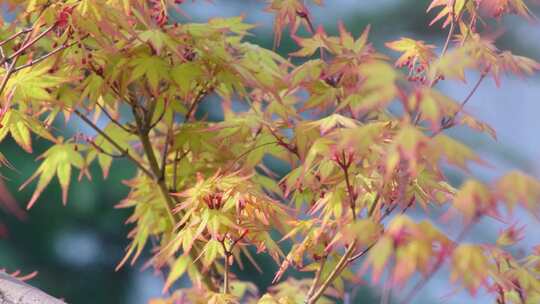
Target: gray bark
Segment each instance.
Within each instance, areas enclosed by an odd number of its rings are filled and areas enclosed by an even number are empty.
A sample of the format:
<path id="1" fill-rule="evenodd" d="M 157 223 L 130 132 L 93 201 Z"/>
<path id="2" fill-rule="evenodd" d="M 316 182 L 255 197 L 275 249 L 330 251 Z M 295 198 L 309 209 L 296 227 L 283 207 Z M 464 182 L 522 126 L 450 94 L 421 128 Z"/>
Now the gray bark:
<path id="1" fill-rule="evenodd" d="M 66 304 L 65 302 L 49 295 L 40 290 L 17 279 L 3 272 L 0 272 L 0 304 Z"/>

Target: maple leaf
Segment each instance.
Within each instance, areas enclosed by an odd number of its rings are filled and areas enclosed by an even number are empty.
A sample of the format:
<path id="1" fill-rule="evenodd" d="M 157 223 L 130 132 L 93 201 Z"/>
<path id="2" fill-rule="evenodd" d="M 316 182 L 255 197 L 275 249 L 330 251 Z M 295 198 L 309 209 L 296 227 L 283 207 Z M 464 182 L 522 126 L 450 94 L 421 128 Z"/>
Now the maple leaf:
<path id="1" fill-rule="evenodd" d="M 310 32 L 313 27 L 310 20 L 310 15 L 308 10 L 304 4 L 304 1 L 296 0 L 269 0 L 269 5 L 265 10 L 276 14 L 274 21 L 274 48 L 279 46 L 283 29 L 287 26 L 290 26 L 290 34 L 294 37 L 301 23 L 302 25 L 303 23 Z"/>
<path id="2" fill-rule="evenodd" d="M 414 40 L 406 37 L 402 37 L 401 39 L 391 42 L 384 43 L 387 47 L 393 50 L 403 53 L 396 62 L 396 66 L 399 67 L 407 66 L 412 67 L 417 63 L 425 67 L 427 67 L 431 61 L 435 58 L 435 54 L 433 50 L 436 49 L 434 45 L 425 44 L 425 42 L 420 40 Z"/>
<path id="3" fill-rule="evenodd" d="M 292 56 L 303 57 L 307 57 L 311 56 L 318 50 L 326 50 L 330 51 L 335 52 L 333 45 L 337 44 L 337 37 L 328 37 L 322 26 L 319 26 L 313 36 L 309 38 L 302 38 L 297 36 L 293 36 L 296 43 L 300 46 L 300 50 L 297 51 L 290 54 Z"/>
<path id="4" fill-rule="evenodd" d="M 433 63 L 430 74 L 433 78 L 437 71 L 442 75 L 451 78 L 457 78 L 464 81 L 464 70 L 468 68 L 476 68 L 483 74 L 490 73 L 493 77 L 497 86 L 500 86 L 500 76 L 504 73 L 512 73 L 518 76 L 527 75 L 531 75 L 540 69 L 540 64 L 534 60 L 526 57 L 515 55 L 508 51 L 501 52 L 496 48 L 492 39 L 484 38 L 477 34 L 471 34 L 463 46 L 449 52 Z"/>
<path id="5" fill-rule="evenodd" d="M 158 56 L 160 55 L 164 46 L 167 46 L 167 48 L 174 52 L 177 52 L 176 43 L 172 37 L 166 33 L 161 30 L 157 29 L 150 29 L 145 31 L 144 31 L 139 34 L 139 38 L 143 41 L 151 44 L 155 50 Z M 181 53 L 176 53 L 179 54 Z"/>
<path id="6" fill-rule="evenodd" d="M 445 28 L 449 24 L 457 20 L 461 14 L 468 0 L 433 0 L 426 11 L 428 12 L 437 7 L 442 7 L 441 11 L 438 14 L 430 23 L 430 26 L 442 19 L 446 17 L 445 21 L 443 23 L 442 27 Z"/>
<path id="7" fill-rule="evenodd" d="M 5 138 L 8 133 L 10 134 L 17 144 L 29 153 L 32 153 L 32 143 L 30 131 L 53 142 L 56 140 L 51 133 L 43 126 L 41 122 L 14 109 L 12 109 L 5 114 L 0 121 L 2 126 L 0 129 L 0 141 Z"/>
<path id="8" fill-rule="evenodd" d="M 67 203 L 67 197 L 71 174 L 72 166 L 81 170 L 85 170 L 85 163 L 84 159 L 79 152 L 80 147 L 73 143 L 57 143 L 39 157 L 44 159 L 43 161 L 36 171 L 19 189 L 23 188 L 36 178 L 39 177 L 37 186 L 26 208 L 30 209 L 38 199 L 42 192 L 56 174 L 62 189 L 62 201 L 64 205 Z"/>
<path id="9" fill-rule="evenodd" d="M 176 259 L 172 265 L 169 273 L 166 280 L 163 288 L 163 292 L 166 292 L 174 282 L 175 282 L 190 268 L 194 268 L 194 263 L 189 255 L 182 255 Z"/>
<path id="10" fill-rule="evenodd" d="M 469 178 L 459 189 L 454 198 L 453 206 L 465 216 L 466 221 L 469 221 L 485 213 L 496 214 L 496 210 L 490 208 L 495 207 L 496 200 L 488 187 L 484 184 L 478 181 Z"/>
<path id="11" fill-rule="evenodd" d="M 87 163 L 90 163 L 97 157 L 98 162 L 102 170 L 103 176 L 105 178 L 107 177 L 113 160 L 113 155 L 123 155 L 127 153 L 134 153 L 134 151 L 129 143 L 130 141 L 135 139 L 134 135 L 127 132 L 115 124 L 111 123 L 105 127 L 103 131 L 107 136 L 115 141 L 120 147 L 124 149 L 123 151 L 118 151 L 117 147 L 113 145 L 100 133 L 93 141 L 92 149 L 89 152 L 86 159 Z"/>
<path id="12" fill-rule="evenodd" d="M 457 102 L 447 96 L 436 90 L 428 87 L 419 87 L 414 93 L 410 95 L 407 101 L 407 107 L 411 113 L 418 109 L 422 114 L 422 118 L 424 118 L 428 121 L 433 132 L 437 132 L 441 127 L 441 119 L 448 116 L 453 116 L 459 109 Z"/>
<path id="13" fill-rule="evenodd" d="M 442 56 L 438 58 L 430 65 L 428 73 L 429 79 L 432 81 L 443 75 L 445 79 L 457 79 L 465 82 L 465 71 L 466 69 L 478 67 L 478 62 L 474 61 L 480 55 L 471 56 L 471 52 L 475 48 L 473 44 L 465 44 L 464 46 L 450 50 Z"/>
<path id="14" fill-rule="evenodd" d="M 48 72 L 51 68 L 50 62 L 47 63 L 36 65 L 31 68 L 17 72 L 14 76 L 10 78 L 6 86 L 5 92 L 14 91 L 13 96 L 14 100 L 27 101 L 52 101 L 53 97 L 51 93 L 51 89 L 70 79 L 57 75 L 52 75 Z"/>
<path id="15" fill-rule="evenodd" d="M 169 74 L 169 65 L 161 57 L 144 54 L 132 59 L 131 65 L 133 69 L 131 73 L 130 82 L 138 79 L 144 75 L 146 78 L 151 88 L 155 91 L 158 89 L 159 81 L 164 78 L 167 79 Z"/>
<path id="16" fill-rule="evenodd" d="M 497 137 L 496 132 L 493 127 L 492 127 L 487 123 L 477 119 L 472 116 L 465 113 L 461 113 L 459 120 L 458 119 L 459 123 L 481 132 L 486 132 L 495 140 L 497 140 Z"/>
<path id="17" fill-rule="evenodd" d="M 515 171 L 511 171 L 502 177 L 496 182 L 495 186 L 497 197 L 504 201 L 511 212 L 516 203 L 520 203 L 535 216 L 539 216 L 540 207 L 537 205 L 540 200 L 540 182 L 534 178 L 526 174 Z"/>
<path id="18" fill-rule="evenodd" d="M 388 178 L 396 168 L 401 160 L 408 162 L 408 170 L 412 175 L 416 175 L 421 153 L 428 143 L 428 138 L 418 129 L 411 125 L 406 125 L 399 130 L 395 137 L 392 145 L 388 153 L 386 163 L 386 173 Z"/>
<path id="19" fill-rule="evenodd" d="M 525 226 L 518 227 L 515 223 L 509 227 L 499 232 L 499 235 L 497 239 L 496 244 L 500 246 L 510 246 L 514 245 L 522 239 L 524 238 L 524 234 Z"/>
<path id="20" fill-rule="evenodd" d="M 375 282 L 379 281 L 380 278 L 394 251 L 394 243 L 391 237 L 387 236 L 382 236 L 377 242 L 369 252 L 365 262 L 362 268 L 364 272 L 370 265 L 372 268 L 372 281 Z"/>
<path id="21" fill-rule="evenodd" d="M 456 248 L 455 248 L 452 254 L 452 268 L 450 274 L 451 281 L 461 281 L 464 286 L 468 289 L 471 294 L 475 294 L 478 288 L 482 285 L 487 286 L 488 275 L 491 268 L 487 260 L 486 255 L 481 247 L 469 244 L 461 244 Z"/>
<path id="22" fill-rule="evenodd" d="M 358 67 L 357 74 L 362 80 L 358 88 L 352 93 L 348 95 L 339 107 L 350 105 L 355 115 L 360 115 L 370 111 L 383 108 L 398 95 L 399 89 L 396 83 L 401 78 L 399 73 L 389 64 L 380 60 L 369 60 Z"/>
<path id="23" fill-rule="evenodd" d="M 533 75 L 535 72 L 540 70 L 540 63 L 532 59 L 525 57 L 512 54 L 510 51 L 504 51 L 498 55 L 497 61 L 491 66 L 491 72 L 498 83 L 499 76 L 501 72 L 510 72 L 515 75 L 519 76 L 528 75 Z"/>
<path id="24" fill-rule="evenodd" d="M 472 149 L 460 142 L 444 134 L 439 134 L 433 138 L 429 145 L 428 154 L 438 161 L 445 157 L 447 162 L 464 170 L 468 170 L 468 162 L 474 162 L 483 165 L 487 164 L 477 155 L 476 155 Z"/>
<path id="25" fill-rule="evenodd" d="M 516 14 L 521 16 L 527 19 L 531 20 L 533 17 L 532 13 L 523 0 L 484 0 L 480 2 L 480 7 L 488 14 L 495 18 L 499 18 L 505 14 Z"/>
<path id="26" fill-rule="evenodd" d="M 371 50 L 370 46 L 367 41 L 371 27 L 370 25 L 367 26 L 356 40 L 354 40 L 353 36 L 347 31 L 343 23 L 344 22 L 339 22 L 338 26 L 340 35 L 339 38 L 340 39 L 339 43 L 340 47 L 344 49 L 340 51 L 344 54 L 344 50 L 352 51 L 357 54 L 362 54 L 366 49 Z"/>
<path id="27" fill-rule="evenodd" d="M 494 135 L 492 128 L 464 112 L 463 106 L 475 92 L 478 84 L 461 104 L 433 88 L 444 78 L 465 80 L 465 70 L 480 71 L 481 80 L 490 73 L 497 83 L 503 74 L 531 75 L 540 69 L 537 61 L 497 49 L 493 38 L 485 34 L 484 11 L 496 18 L 506 14 L 531 15 L 523 0 L 431 0 L 427 11 L 436 12 L 431 24 L 441 21 L 443 27 L 451 26 L 443 55 L 436 57 L 434 45 L 407 37 L 385 43 L 388 48 L 399 53 L 395 66 L 409 68 L 406 76 L 368 42 L 369 26 L 356 38 L 341 23 L 335 36 L 313 27 L 307 0 L 268 0 L 266 10 L 275 14 L 274 47 L 278 46 L 286 26 L 297 45 L 293 61 L 244 39 L 254 26 L 244 22 L 244 17 L 214 18 L 202 23 L 170 23 L 168 8 L 186 2 L 179 0 L 128 1 L 84 0 L 45 5 L 45 1 L 8 0 L 8 4 L 21 13 L 4 29 L 0 43 L 4 53 L 0 71 L 4 79 L 0 94 L 0 141 L 10 135 L 25 151 L 32 152 L 32 133 L 52 141 L 54 145 L 41 156 L 38 169 L 21 187 L 37 179 L 37 186 L 28 206 L 33 206 L 51 180 L 58 177 L 65 204 L 73 168 L 88 176 L 88 167 L 95 159 L 106 177 L 114 157 L 126 157 L 138 168 L 134 178 L 125 182 L 131 192 L 117 207 L 133 209 L 127 223 L 134 225 L 128 236 L 130 243 L 118 267 L 130 260 L 133 264 L 152 243 L 148 264 L 167 273 L 164 292 L 185 276 L 190 278 L 192 287 L 175 290 L 170 297 L 152 302 L 162 304 L 188 300 L 203 303 L 334 303 L 325 294 L 337 299 L 345 293 L 346 284 L 359 282 L 350 261 L 366 255 L 361 272 L 370 268 L 374 282 L 387 272 L 390 282 L 402 286 L 418 274 L 427 279 L 452 253 L 450 281 L 458 281 L 473 293 L 482 285 L 506 302 L 538 302 L 540 247 L 519 261 L 501 247 L 515 244 L 521 237 L 521 226 L 513 225 L 502 231 L 496 244 L 481 246 L 453 242 L 429 221 L 416 222 L 403 214 L 419 205 L 424 213 L 448 203 L 471 225 L 484 216 L 498 216 L 499 203 L 511 212 L 517 205 L 539 216 L 540 182 L 528 175 L 512 172 L 489 185 L 469 178 L 456 190 L 445 175 L 446 163 L 467 171 L 470 162 L 484 164 L 471 148 L 442 133 L 458 123 Z M 273 279 L 279 280 L 292 268 L 314 273 L 315 279 L 289 279 L 268 289 L 261 298 L 252 284 L 239 281 L 230 271 L 232 264 L 241 269 L 246 258 L 259 270 L 250 248 L 270 256 L 280 266 Z M 94 140 L 78 135 L 69 140 L 52 136 L 57 129 L 48 127 L 62 116 L 67 120 L 76 114 L 98 134 Z M 286 257 L 276 237 L 291 243 Z M 303 24 L 311 34 L 296 35 Z M 215 276 L 223 275 L 223 293 Z M 82 115 L 93 113 L 95 121 Z M 83 137 L 89 144 L 76 144 Z"/>

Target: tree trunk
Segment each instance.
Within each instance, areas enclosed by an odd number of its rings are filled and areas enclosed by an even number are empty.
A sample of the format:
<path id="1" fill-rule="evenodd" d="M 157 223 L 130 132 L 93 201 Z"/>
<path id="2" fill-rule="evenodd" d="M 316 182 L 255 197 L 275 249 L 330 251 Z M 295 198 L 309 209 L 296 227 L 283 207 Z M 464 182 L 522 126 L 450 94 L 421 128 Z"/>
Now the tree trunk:
<path id="1" fill-rule="evenodd" d="M 66 304 L 65 302 L 49 295 L 40 290 L 25 283 L 3 272 L 0 272 L 0 304 Z"/>

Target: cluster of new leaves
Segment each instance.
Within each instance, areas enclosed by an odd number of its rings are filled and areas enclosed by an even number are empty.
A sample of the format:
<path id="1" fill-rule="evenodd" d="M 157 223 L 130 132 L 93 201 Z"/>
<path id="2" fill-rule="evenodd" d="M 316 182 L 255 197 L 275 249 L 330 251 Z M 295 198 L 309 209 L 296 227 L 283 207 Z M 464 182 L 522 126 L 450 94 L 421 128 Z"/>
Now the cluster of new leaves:
<path id="1" fill-rule="evenodd" d="M 540 182 L 522 173 L 514 172 L 489 185 L 471 178 L 457 189 L 448 182 L 442 166 L 450 165 L 467 171 L 469 162 L 484 163 L 470 148 L 442 132 L 459 124 L 496 136 L 491 127 L 462 111 L 488 73 L 498 82 L 502 73 L 531 74 L 540 68 L 537 62 L 496 48 L 493 41 L 484 37 L 481 20 L 513 13 L 530 18 L 530 12 L 521 0 L 501 1 L 434 0 L 428 10 L 439 10 L 433 24 L 441 20 L 450 33 L 441 51 L 425 42 L 405 37 L 385 45 L 401 54 L 395 65 L 368 42 L 369 26 L 356 38 L 340 23 L 338 36 L 329 35 L 322 27 L 314 28 L 307 3 L 299 0 L 271 0 L 266 10 L 275 13 L 275 46 L 279 43 L 282 32 L 287 25 L 299 49 L 289 55 L 299 58 L 298 66 L 272 51 L 243 40 L 253 26 L 243 22 L 242 18 L 212 19 L 205 23 L 174 23 L 168 15 L 184 1 L 108 0 L 60 1 L 8 1 L 19 14 L 15 21 L 4 22 L 1 33 L 1 117 L 0 140 L 9 135 L 26 151 L 31 152 L 32 134 L 51 141 L 52 147 L 41 156 L 40 166 L 28 181 L 37 180 L 37 186 L 28 206 L 32 206 L 55 175 L 61 184 L 65 204 L 74 167 L 82 178 L 96 162 L 106 177 L 115 158 L 126 157 L 138 168 L 137 175 L 125 183 L 132 191 L 117 207 L 132 209 L 130 244 L 120 265 L 137 259 L 149 243 L 155 244 L 148 264 L 167 272 L 165 291 L 186 274 L 193 286 L 175 291 L 172 296 L 152 303 L 325 303 L 346 293 L 349 282 L 360 283 L 358 275 L 370 272 L 374 283 L 388 270 L 390 284 L 406 285 L 416 273 L 424 283 L 445 263 L 451 263 L 450 279 L 473 293 L 482 286 L 501 303 L 537 303 L 540 296 L 539 248 L 524 258 L 515 257 L 505 248 L 518 242 L 521 229 L 513 225 L 503 232 L 496 244 L 464 244 L 461 238 L 484 215 L 501 219 L 518 204 L 536 216 L 540 210 Z M 269 254 L 279 266 L 273 286 L 262 296 L 253 284 L 236 280 L 230 265 L 257 264 L 255 254 Z M 411 210 L 425 211 L 449 205 L 449 215 L 463 219 L 465 229 L 455 240 L 434 226 L 431 220 L 416 221 L 404 214 Z M 461 103 L 437 90 L 437 83 L 446 79 L 465 80 L 465 70 L 478 70 L 480 77 L 470 94 Z M 66 123 L 87 125 L 94 133 L 70 135 L 51 126 Z M 222 110 L 223 119 L 212 121 L 198 111 L 202 102 Z M 314 273 L 312 279 L 285 278 L 290 268 Z M 283 177 L 267 160 L 271 158 L 291 168 Z M 283 253 L 279 240 L 292 241 L 291 249 Z M 310 35 L 298 36 L 298 28 L 304 23 Z M 419 288 L 403 298 L 410 302 Z M 402 109 L 396 113 L 388 110 L 391 104 Z M 246 110 L 235 110 L 240 103 Z"/>

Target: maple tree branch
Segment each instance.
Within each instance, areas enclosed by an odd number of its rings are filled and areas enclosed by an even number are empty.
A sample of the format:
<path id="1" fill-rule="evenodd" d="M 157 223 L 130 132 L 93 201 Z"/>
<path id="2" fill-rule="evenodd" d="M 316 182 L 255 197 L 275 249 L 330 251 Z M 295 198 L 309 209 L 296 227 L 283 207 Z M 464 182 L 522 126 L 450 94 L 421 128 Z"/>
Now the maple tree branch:
<path id="1" fill-rule="evenodd" d="M 167 132 L 163 149 L 162 157 L 161 162 L 161 170 L 160 177 L 161 179 L 165 179 L 166 169 L 166 163 L 168 155 L 169 150 L 169 146 L 172 145 L 172 128 L 169 128 Z"/>
<path id="2" fill-rule="evenodd" d="M 370 209 L 368 211 L 368 217 L 371 217 L 373 214 L 380 198 L 380 193 L 377 193 L 375 198 L 374 201 L 370 207 Z"/>
<path id="3" fill-rule="evenodd" d="M 448 50 L 451 39 L 452 36 L 455 30 L 455 23 L 453 20 L 451 23 L 449 32 L 444 45 L 441 53 L 441 57 L 444 56 L 444 55 L 447 51 Z"/>
<path id="4" fill-rule="evenodd" d="M 506 304 L 505 296 L 504 295 L 504 291 L 500 284 L 496 284 L 498 296 L 497 300 L 497 304 Z"/>
<path id="5" fill-rule="evenodd" d="M 469 93 L 465 99 L 461 103 L 458 111 L 454 116 L 462 110 L 467 103 L 472 97 L 475 93 L 479 87 L 480 85 L 487 75 L 488 72 L 486 71 L 487 72 L 483 72 L 473 88 Z"/>
<path id="6" fill-rule="evenodd" d="M 249 230 L 245 229 L 239 237 L 233 241 L 231 245 L 230 245 L 228 249 L 225 243 L 225 236 L 218 240 L 222 246 L 224 253 L 225 262 L 224 265 L 224 273 L 223 278 L 224 284 L 223 291 L 226 295 L 230 293 L 230 267 L 229 263 L 230 257 L 234 254 L 232 253 L 234 248 L 238 243 L 240 241 L 246 236 Z"/>
<path id="7" fill-rule="evenodd" d="M 167 188 L 164 182 L 164 178 L 160 174 L 161 170 L 158 163 L 156 156 L 153 150 L 153 147 L 150 141 L 149 134 L 148 126 L 143 120 L 134 108 L 132 106 L 132 111 L 135 118 L 138 135 L 139 138 L 143 147 L 144 154 L 145 154 L 149 164 L 150 168 L 151 175 L 153 179 L 157 184 L 159 188 L 164 200 L 167 213 L 173 227 L 174 227 L 177 222 L 173 211 L 175 204 L 171 197 Z"/>
<path id="8" fill-rule="evenodd" d="M 447 37 L 440 56 L 441 57 L 445 55 L 449 47 L 450 42 L 455 30 L 455 24 L 457 20 L 455 20 L 460 18 L 461 17 L 456 18 L 455 13 L 455 0 L 454 3 L 452 5 L 452 11 L 450 12 L 452 19 Z"/>
<path id="9" fill-rule="evenodd" d="M 9 80 L 9 79 L 15 71 L 15 68 L 18 60 L 21 54 L 20 52 L 18 55 L 14 56 L 12 62 L 10 63 L 8 68 L 0 84 L 0 95 L 3 92 Z M 23 41 L 23 45 L 25 45 L 30 38 L 30 34 L 27 34 Z M 7 63 L 7 58 L 4 57 L 0 62 L 0 65 L 6 63 Z"/>
<path id="10" fill-rule="evenodd" d="M 458 107 L 457 111 L 447 118 L 443 119 L 441 123 L 441 127 L 435 132 L 430 136 L 433 137 L 441 132 L 454 126 L 455 124 L 455 120 L 458 115 L 464 108 L 464 107 L 470 100 L 474 95 L 487 75 L 489 71 L 489 69 L 485 70 L 487 71 L 482 72 L 479 78 L 471 90 L 465 98 L 460 104 L 459 109 Z"/>
<path id="11" fill-rule="evenodd" d="M 0 56 L 1 56 L 0 60 L 4 60 L 6 57 L 3 47 L 0 46 Z M 9 66 L 10 65 L 6 62 L 4 62 L 4 67 L 6 70 Z"/>
<path id="12" fill-rule="evenodd" d="M 313 295 L 313 296 L 307 299 L 306 304 L 315 304 L 318 299 L 322 296 L 324 292 L 337 277 L 341 273 L 348 263 L 348 259 L 355 249 L 356 248 L 357 240 L 354 240 L 349 246 L 344 254 L 338 262 L 335 267 L 319 288 Z"/>
<path id="13" fill-rule="evenodd" d="M 376 244 L 378 240 L 378 239 L 369 245 L 363 250 L 359 253 L 353 256 L 348 259 L 348 263 L 352 263 L 353 262 L 359 258 L 363 256 L 371 250 Z"/>
<path id="14" fill-rule="evenodd" d="M 171 186 L 172 191 L 176 191 L 177 187 L 178 168 L 178 164 L 180 160 L 180 150 L 176 150 L 173 162 L 173 175 L 172 188 Z"/>
<path id="15" fill-rule="evenodd" d="M 340 165 L 341 168 L 344 173 L 345 180 L 348 193 L 349 197 L 349 205 L 351 209 L 353 221 L 356 219 L 356 205 L 355 207 L 356 201 L 356 195 L 350 181 L 348 170 L 348 169 L 351 163 L 347 162 L 345 152 L 343 151 L 342 153 L 343 161 Z"/>
<path id="16" fill-rule="evenodd" d="M 122 151 L 120 154 L 115 154 L 108 152 L 104 150 L 99 146 L 92 140 L 87 140 L 87 142 L 95 148 L 98 152 L 109 156 L 113 158 L 122 158 L 126 156 L 128 152 L 127 151 L 127 150 Z"/>
<path id="17" fill-rule="evenodd" d="M 2 60 L 6 57 L 5 53 L 3 49 L 4 48 L 0 46 L 0 60 Z M 4 68 L 5 70 L 9 69 L 9 63 L 5 62 L 4 64 Z"/>
<path id="18" fill-rule="evenodd" d="M 270 145 L 275 145 L 280 143 L 278 142 L 269 142 L 265 143 L 252 147 L 246 151 L 245 151 L 235 158 L 231 163 L 231 165 L 224 170 L 225 172 L 230 171 L 237 162 L 241 159 L 246 156 L 250 153 L 257 149 Z"/>
<path id="19" fill-rule="evenodd" d="M 460 21 L 463 11 L 462 11 L 456 19 L 455 10 L 455 1 L 454 1 L 451 12 L 450 12 L 452 19 L 449 31 L 440 55 L 439 58 L 443 56 L 447 53 L 450 43 L 451 39 L 454 34 L 456 28 L 455 24 L 459 19 Z M 437 75 L 430 81 L 429 86 L 430 88 L 434 86 L 437 82 L 439 78 L 440 75 Z M 414 121 L 414 125 L 417 125 L 420 121 L 422 113 L 419 111 L 416 116 L 413 120 Z M 463 3 L 464 8 L 469 0 L 466 0 L 464 4 Z"/>
<path id="20" fill-rule="evenodd" d="M 119 127 L 124 131 L 130 134 L 134 132 L 132 131 L 127 128 L 116 119 L 112 117 L 112 115 L 108 112 L 104 106 L 103 106 L 98 102 L 95 103 L 100 109 L 107 117 L 111 122 Z"/>
<path id="21" fill-rule="evenodd" d="M 277 140 L 278 144 L 286 149 L 290 152 L 294 154 L 299 158 L 300 158 L 300 155 L 297 148 L 292 144 L 286 143 L 281 136 L 277 134 L 270 126 L 265 123 L 264 126 L 266 126 L 273 137 Z"/>
<path id="22" fill-rule="evenodd" d="M 229 280 L 229 254 L 227 254 L 229 253 L 225 254 L 224 273 L 224 292 L 225 294 L 229 294 L 230 293 Z"/>
<path id="23" fill-rule="evenodd" d="M 221 244 L 224 251 L 224 264 L 223 285 L 223 293 L 228 294 L 230 293 L 230 280 L 229 276 L 230 272 L 229 265 L 229 261 L 231 254 L 231 252 L 226 247 L 225 242 L 225 238 L 222 239 L 218 241 L 221 243 Z"/>
<path id="24" fill-rule="evenodd" d="M 31 27 L 29 28 L 21 29 L 21 30 L 13 34 L 5 39 L 1 41 L 0 42 L 0 46 L 2 46 L 7 43 L 21 35 L 32 31 L 34 29 Z"/>
<path id="25" fill-rule="evenodd" d="M 11 60 L 18 57 L 40 39 L 46 35 L 50 32 L 55 28 L 55 25 L 52 25 L 35 37 L 29 41 L 24 42 L 22 45 L 19 49 L 9 56 L 0 60 L 0 64 L 4 64 L 5 61 Z"/>
<path id="26" fill-rule="evenodd" d="M 59 52 L 79 43 L 79 41 L 74 41 L 68 44 L 65 44 L 56 48 L 50 52 L 45 54 L 22 65 L 15 68 L 14 70 L 15 72 L 32 66 L 40 62 L 49 58 Z M 83 39 L 87 37 L 89 35 L 86 35 Z"/>
<path id="27" fill-rule="evenodd" d="M 350 256 L 354 253 L 358 241 L 356 238 L 348 247 L 345 253 L 332 271 L 324 282 L 314 294 L 306 300 L 306 304 L 315 304 L 317 300 L 321 297 L 324 292 L 335 279 L 349 264 L 358 258 L 364 255 L 376 244 L 377 240 L 371 244 L 365 249 L 360 253 L 356 255 L 351 258 Z M 369 218 L 372 214 L 373 209 L 374 210 L 373 206 L 377 205 L 380 198 L 380 196 L 378 192 L 373 203 L 372 207 L 368 213 Z"/>
<path id="28" fill-rule="evenodd" d="M 9 66 L 0 84 L 0 95 L 3 92 L 9 80 L 9 79 L 14 72 L 14 69 L 17 61 L 19 57 L 16 57 Z"/>
<path id="29" fill-rule="evenodd" d="M 195 100 L 194 103 L 193 101 L 185 116 L 185 121 L 188 122 L 190 120 L 191 116 L 194 112 L 197 105 L 198 101 Z"/>
<path id="30" fill-rule="evenodd" d="M 326 256 L 322 257 L 321 258 L 319 267 L 317 270 L 313 281 L 307 294 L 306 298 L 308 299 L 312 297 L 316 289 L 319 284 L 324 266 L 326 262 Z"/>
<path id="31" fill-rule="evenodd" d="M 112 145 L 121 152 L 125 151 L 121 146 L 106 133 L 96 125 L 82 113 L 77 109 L 71 110 L 82 120 L 99 134 Z M 131 160 L 143 173 L 149 177 L 153 177 L 152 173 L 146 168 L 136 159 L 130 154 L 126 151 L 125 156 Z"/>
<path id="32" fill-rule="evenodd" d="M 180 220 L 180 214 L 175 214 L 173 211 L 175 206 L 175 202 L 171 196 L 168 190 L 165 182 L 165 178 L 160 176 L 160 168 L 149 137 L 149 120 L 143 121 L 143 119 L 137 112 L 135 107 L 136 103 L 133 103 L 132 110 L 136 123 L 139 138 L 142 144 L 144 152 L 148 160 L 151 170 L 150 175 L 158 186 L 164 201 L 168 216 L 171 222 L 173 229 Z M 198 269 L 202 269 L 202 262 L 196 258 L 200 255 L 199 254 L 198 250 L 192 249 L 189 253 Z M 206 287 L 213 291 L 217 290 L 215 284 L 211 281 L 210 276 L 201 275 L 202 279 Z"/>
<path id="33" fill-rule="evenodd" d="M 158 117 L 156 121 L 150 124 L 149 127 L 150 130 L 154 128 L 163 118 L 165 115 L 167 107 L 167 103 L 166 102 L 162 111 Z"/>
<path id="34" fill-rule="evenodd" d="M 210 84 L 206 84 L 206 88 L 201 88 L 193 100 L 185 116 L 185 122 L 189 122 L 191 118 L 191 116 L 195 114 L 195 111 L 198 105 L 206 95 L 210 89 Z"/>

